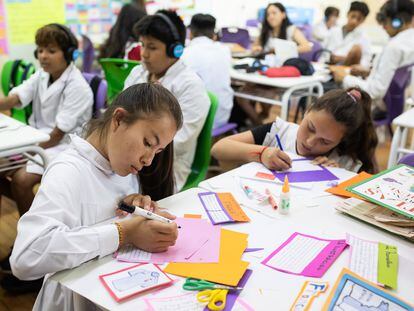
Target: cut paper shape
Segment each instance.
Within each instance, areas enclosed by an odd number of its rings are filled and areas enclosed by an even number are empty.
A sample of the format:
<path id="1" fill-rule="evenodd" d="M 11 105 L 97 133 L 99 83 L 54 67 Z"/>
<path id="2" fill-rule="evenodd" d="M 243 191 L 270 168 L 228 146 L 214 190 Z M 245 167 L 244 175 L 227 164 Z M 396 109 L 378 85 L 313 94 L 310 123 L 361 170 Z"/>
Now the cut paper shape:
<path id="1" fill-rule="evenodd" d="M 207 219 L 182 218 L 178 218 L 174 221 L 180 226 L 178 237 L 175 245 L 169 248 L 166 252 L 160 253 L 149 253 L 138 249 L 131 245 L 125 247 L 117 252 L 116 257 L 119 261 L 132 262 L 150 262 L 160 264 L 168 262 L 218 262 L 219 258 L 220 236 L 220 228 L 213 226 Z"/>
<path id="2" fill-rule="evenodd" d="M 202 215 L 196 214 L 184 214 L 184 218 L 190 218 L 201 219 L 202 217 Z"/>
<path id="3" fill-rule="evenodd" d="M 412 311 L 414 307 L 406 302 L 388 292 L 371 282 L 361 277 L 357 274 L 345 268 L 341 272 L 326 301 L 322 309 L 323 311 L 346 310 L 367 310 L 380 311 L 384 310 L 403 311 Z"/>
<path id="4" fill-rule="evenodd" d="M 220 257 L 218 263 L 172 263 L 168 264 L 164 271 L 175 275 L 186 277 L 191 277 L 232 286 L 236 286 L 245 272 L 249 264 L 249 263 L 241 260 L 242 255 L 247 246 L 247 234 L 221 229 Z"/>
<path id="5" fill-rule="evenodd" d="M 382 286 L 387 286 L 394 289 L 397 289 L 398 268 L 398 252 L 397 247 L 384 244 L 379 242 L 363 240 L 349 234 L 347 234 L 347 242 L 350 247 L 349 269 L 369 281 Z"/>
<path id="6" fill-rule="evenodd" d="M 326 189 L 325 191 L 339 196 L 348 197 L 346 198 L 352 197 L 360 199 L 364 199 L 363 198 L 345 189 L 348 187 L 366 180 L 372 176 L 371 174 L 364 172 L 362 172 L 357 175 L 341 183 L 340 183 L 336 186 Z"/>
<path id="7" fill-rule="evenodd" d="M 149 290 L 170 285 L 174 282 L 166 274 L 155 265 L 151 264 L 139 264 L 120 270 L 99 276 L 100 280 L 113 298 L 118 302 L 136 295 Z"/>
<path id="8" fill-rule="evenodd" d="M 273 269 L 287 273 L 312 277 L 322 277 L 327 270 L 346 247 L 347 245 L 345 240 L 331 240 L 318 238 L 316 237 L 295 232 L 279 247 L 268 256 L 262 263 L 263 264 Z"/>
<path id="9" fill-rule="evenodd" d="M 338 180 L 339 178 L 332 173 L 329 169 L 320 165 L 315 165 L 311 163 L 311 160 L 307 159 L 297 159 L 292 161 L 292 168 L 287 171 L 272 171 L 275 177 L 280 181 L 284 181 L 286 175 L 288 178 L 290 183 L 311 182 Z M 299 169 L 295 169 L 296 166 Z"/>
<path id="10" fill-rule="evenodd" d="M 204 192 L 198 194 L 200 200 L 203 206 L 206 211 L 208 216 L 213 224 L 217 224 L 233 222 L 246 222 L 250 221 L 250 220 L 241 208 L 231 193 L 224 193 Z"/>
<path id="11" fill-rule="evenodd" d="M 311 305 L 314 299 L 327 290 L 329 283 L 327 282 L 323 282 L 305 281 L 303 285 L 290 310 L 291 311 L 305 311 L 310 310 Z"/>
<path id="12" fill-rule="evenodd" d="M 231 311 L 238 297 L 241 292 L 240 290 L 237 291 L 229 291 L 227 295 L 225 309 L 224 307 L 223 311 Z M 253 271 L 248 269 L 247 269 L 237 285 L 237 287 L 240 287 L 244 288 Z M 208 307 L 204 307 L 204 311 L 209 311 Z"/>
<path id="13" fill-rule="evenodd" d="M 276 177 L 272 174 L 261 172 L 257 172 L 255 175 L 255 177 L 271 180 L 274 180 L 275 178 Z"/>
<path id="14" fill-rule="evenodd" d="M 264 250 L 264 248 L 246 248 L 244 252 L 245 253 L 254 252 Z"/>
<path id="15" fill-rule="evenodd" d="M 414 168 L 402 164 L 377 174 L 366 180 L 347 188 L 351 192 L 360 196 L 369 201 L 392 210 L 397 213 L 405 216 L 414 220 L 414 194 L 413 190 L 414 182 Z"/>

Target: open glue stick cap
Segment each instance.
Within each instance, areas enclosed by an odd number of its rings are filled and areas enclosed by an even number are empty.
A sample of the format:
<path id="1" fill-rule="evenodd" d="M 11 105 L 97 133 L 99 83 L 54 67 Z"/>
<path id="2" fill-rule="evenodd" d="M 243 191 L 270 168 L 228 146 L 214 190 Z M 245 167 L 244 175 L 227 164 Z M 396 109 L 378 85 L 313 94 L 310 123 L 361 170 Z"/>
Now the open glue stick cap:
<path id="1" fill-rule="evenodd" d="M 285 193 L 289 192 L 289 183 L 287 175 L 285 175 L 284 182 L 284 184 L 282 188 L 282 192 Z"/>

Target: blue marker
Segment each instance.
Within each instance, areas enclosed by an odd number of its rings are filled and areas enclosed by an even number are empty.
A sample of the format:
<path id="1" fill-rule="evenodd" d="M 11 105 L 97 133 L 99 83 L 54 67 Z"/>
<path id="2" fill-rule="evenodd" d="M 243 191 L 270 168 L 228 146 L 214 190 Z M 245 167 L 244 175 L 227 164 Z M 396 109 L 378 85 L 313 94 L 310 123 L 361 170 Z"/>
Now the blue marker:
<path id="1" fill-rule="evenodd" d="M 278 146 L 281 151 L 284 151 L 279 137 L 277 133 L 275 136 Z"/>

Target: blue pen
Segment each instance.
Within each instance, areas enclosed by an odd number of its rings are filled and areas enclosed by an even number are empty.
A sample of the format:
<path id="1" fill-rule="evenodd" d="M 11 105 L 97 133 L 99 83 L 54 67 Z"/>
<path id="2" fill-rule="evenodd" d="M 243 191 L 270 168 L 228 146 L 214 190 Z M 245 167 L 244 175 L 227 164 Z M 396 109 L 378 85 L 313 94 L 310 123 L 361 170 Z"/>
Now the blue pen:
<path id="1" fill-rule="evenodd" d="M 275 136 L 278 146 L 281 151 L 284 151 L 279 137 L 278 134 L 275 134 Z"/>

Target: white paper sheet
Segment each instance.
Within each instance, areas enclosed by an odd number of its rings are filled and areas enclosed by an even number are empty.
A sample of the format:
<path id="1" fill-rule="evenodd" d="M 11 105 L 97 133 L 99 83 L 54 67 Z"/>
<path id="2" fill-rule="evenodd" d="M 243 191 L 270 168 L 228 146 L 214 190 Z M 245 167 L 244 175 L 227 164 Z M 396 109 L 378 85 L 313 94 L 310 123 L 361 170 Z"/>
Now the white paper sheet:
<path id="1" fill-rule="evenodd" d="M 350 270 L 356 273 L 366 279 L 370 280 L 371 282 L 378 283 L 378 242 L 367 241 L 348 234 L 347 237 L 347 242 L 350 246 L 350 255 L 349 266 Z"/>

